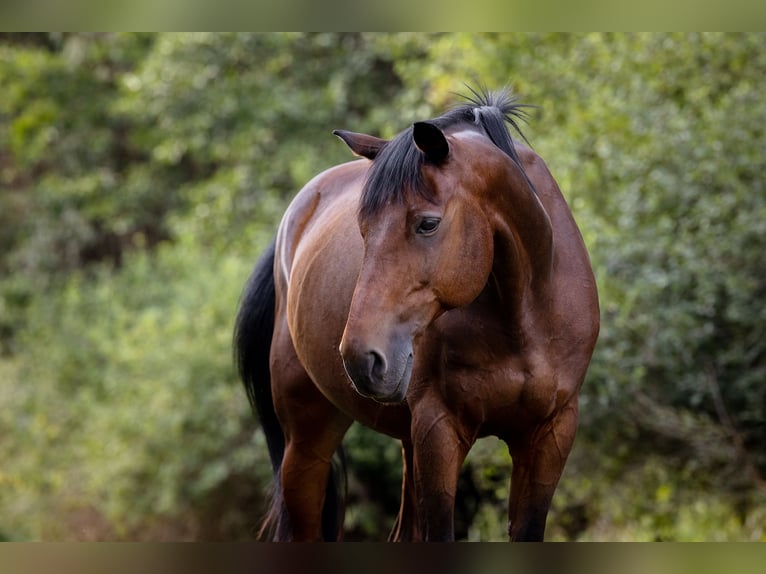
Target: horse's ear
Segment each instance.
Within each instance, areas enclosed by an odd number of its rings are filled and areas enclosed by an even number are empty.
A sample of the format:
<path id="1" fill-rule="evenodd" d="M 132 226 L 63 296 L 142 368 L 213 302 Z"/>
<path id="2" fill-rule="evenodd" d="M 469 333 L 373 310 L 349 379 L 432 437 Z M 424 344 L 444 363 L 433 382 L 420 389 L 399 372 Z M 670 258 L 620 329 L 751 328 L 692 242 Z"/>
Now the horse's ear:
<path id="1" fill-rule="evenodd" d="M 443 132 L 435 124 L 428 122 L 416 122 L 413 126 L 413 136 L 415 144 L 425 155 L 429 161 L 438 164 L 445 160 L 449 152 L 449 145 Z"/>
<path id="2" fill-rule="evenodd" d="M 380 151 L 389 141 L 374 136 L 342 130 L 334 130 L 333 134 L 337 136 L 345 142 L 355 155 L 369 159 L 373 161 Z"/>

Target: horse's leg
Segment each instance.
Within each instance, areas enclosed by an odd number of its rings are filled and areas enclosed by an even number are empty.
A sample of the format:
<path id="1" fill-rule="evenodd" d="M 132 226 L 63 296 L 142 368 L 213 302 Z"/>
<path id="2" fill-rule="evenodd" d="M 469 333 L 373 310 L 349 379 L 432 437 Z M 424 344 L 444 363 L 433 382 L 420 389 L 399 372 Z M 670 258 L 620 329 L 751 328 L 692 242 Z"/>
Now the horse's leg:
<path id="1" fill-rule="evenodd" d="M 405 440 L 402 444 L 402 488 L 400 509 L 395 526 L 389 536 L 389 541 L 398 542 L 413 542 L 422 540 L 417 513 L 417 504 L 413 471 L 413 449 L 411 441 Z"/>
<path id="2" fill-rule="evenodd" d="M 286 448 L 281 470 L 281 486 L 284 503 L 289 516 L 293 541 L 319 541 L 323 539 L 322 524 L 323 510 L 332 456 L 340 444 L 348 425 L 338 425 L 333 419 L 332 414 L 325 411 L 321 416 L 311 416 L 311 429 L 308 424 L 302 428 L 293 430 L 286 442 Z M 314 410 L 324 410 L 320 407 L 311 406 Z M 335 427 L 321 429 L 325 425 Z"/>
<path id="3" fill-rule="evenodd" d="M 275 342 L 272 347 L 272 386 L 276 410 L 285 435 L 285 451 L 280 473 L 283 502 L 288 515 L 294 541 L 313 541 L 322 539 L 322 513 L 332 458 L 352 421 L 336 409 L 319 391 L 296 356 L 285 324 L 277 322 L 275 329 Z"/>
<path id="4" fill-rule="evenodd" d="M 543 541 L 546 521 L 552 498 L 573 443 L 578 422 L 578 403 L 576 397 L 571 400 L 554 416 L 525 436 L 526 440 L 508 441 L 513 463 L 509 504 L 509 518 L 508 533 L 511 541 Z"/>
<path id="5" fill-rule="evenodd" d="M 413 458 L 419 522 L 425 541 L 454 541 L 454 504 L 460 470 L 471 445 L 461 437 L 456 423 L 449 413 L 438 409 L 419 408 L 413 414 L 413 423 L 412 430 L 414 453 Z"/>

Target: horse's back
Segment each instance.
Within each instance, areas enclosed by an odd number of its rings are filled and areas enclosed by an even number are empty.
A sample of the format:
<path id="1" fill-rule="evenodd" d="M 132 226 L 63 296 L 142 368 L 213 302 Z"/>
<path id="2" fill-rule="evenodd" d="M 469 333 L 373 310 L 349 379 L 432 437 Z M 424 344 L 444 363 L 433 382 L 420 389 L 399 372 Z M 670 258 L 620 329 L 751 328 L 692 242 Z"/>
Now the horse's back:
<path id="1" fill-rule="evenodd" d="M 361 250 L 361 240 L 354 241 L 359 235 L 354 214 L 361 189 L 362 179 L 367 162 L 361 160 L 336 166 L 317 175 L 303 187 L 291 202 L 284 214 L 279 229 L 277 239 L 277 266 L 274 272 L 288 283 L 291 279 L 293 265 L 303 252 L 328 235 L 342 236 L 350 249 Z"/>

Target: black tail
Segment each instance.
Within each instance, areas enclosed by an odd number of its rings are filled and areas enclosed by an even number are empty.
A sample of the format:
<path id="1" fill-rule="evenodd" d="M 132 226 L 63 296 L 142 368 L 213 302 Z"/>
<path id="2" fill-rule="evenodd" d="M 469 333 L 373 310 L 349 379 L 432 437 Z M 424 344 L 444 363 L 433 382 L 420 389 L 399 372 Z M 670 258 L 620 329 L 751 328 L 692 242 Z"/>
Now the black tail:
<path id="1" fill-rule="evenodd" d="M 274 277 L 275 241 L 274 239 L 259 260 L 244 289 L 234 329 L 234 349 L 235 361 L 250 403 L 257 416 L 266 439 L 275 480 L 270 507 L 258 536 L 266 534 L 275 540 L 290 540 L 291 530 L 286 510 L 283 505 L 280 484 L 280 471 L 285 449 L 285 437 L 275 411 L 271 390 L 269 360 L 273 333 L 275 312 L 275 290 Z M 342 526 L 344 496 L 341 492 L 341 477 L 345 476 L 345 458 L 340 452 L 340 476 L 334 463 L 328 482 L 322 520 L 324 540 L 337 540 Z"/>
<path id="2" fill-rule="evenodd" d="M 273 272 L 275 244 L 273 240 L 258 262 L 245 287 L 235 325 L 234 340 L 235 360 L 251 406 L 257 415 L 266 437 L 270 458 L 274 472 L 278 471 L 281 465 L 284 449 L 284 436 L 275 412 L 271 394 L 270 381 L 269 359 L 274 323 L 275 301 L 275 290 Z"/>

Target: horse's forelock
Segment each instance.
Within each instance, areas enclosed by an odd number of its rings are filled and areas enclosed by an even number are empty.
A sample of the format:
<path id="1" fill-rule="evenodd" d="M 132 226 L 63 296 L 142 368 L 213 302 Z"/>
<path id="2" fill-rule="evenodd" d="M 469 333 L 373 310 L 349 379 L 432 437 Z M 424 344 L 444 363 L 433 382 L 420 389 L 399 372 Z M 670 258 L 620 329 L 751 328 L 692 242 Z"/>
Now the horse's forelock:
<path id="1" fill-rule="evenodd" d="M 432 194 L 422 175 L 423 156 L 413 142 L 412 128 L 408 128 L 399 134 L 384 147 L 372 163 L 361 196 L 359 211 L 361 217 L 368 217 L 378 212 L 390 203 L 401 203 L 409 193 L 416 193 L 428 199 Z M 462 96 L 467 102 L 430 121 L 442 130 L 461 124 L 479 126 L 493 143 L 513 160 L 523 170 L 508 127 L 510 125 L 527 142 L 519 126 L 519 121 L 526 121 L 528 105 L 520 103 L 508 88 L 499 91 L 475 90 L 469 87 L 471 95 Z"/>

